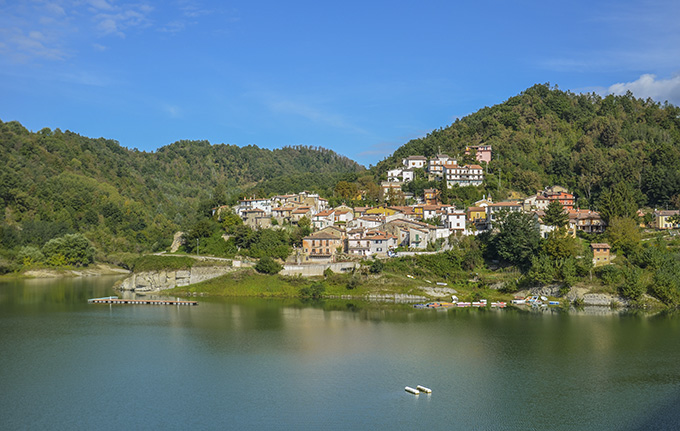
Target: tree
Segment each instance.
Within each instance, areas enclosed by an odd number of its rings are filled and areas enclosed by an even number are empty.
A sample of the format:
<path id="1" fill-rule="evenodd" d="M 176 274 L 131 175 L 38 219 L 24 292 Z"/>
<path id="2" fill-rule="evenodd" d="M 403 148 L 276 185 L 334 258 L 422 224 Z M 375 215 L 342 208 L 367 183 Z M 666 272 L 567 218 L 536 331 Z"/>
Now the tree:
<path id="1" fill-rule="evenodd" d="M 564 235 L 559 231 L 553 231 L 548 236 L 543 245 L 543 252 L 553 260 L 572 258 L 576 257 L 578 250 L 578 243 L 576 239 L 568 235 Z"/>
<path id="2" fill-rule="evenodd" d="M 450 202 L 451 193 L 450 192 L 446 178 L 443 175 L 439 188 L 440 192 L 439 196 L 442 203 L 443 204 L 448 205 Z"/>
<path id="3" fill-rule="evenodd" d="M 546 209 L 545 214 L 543 218 L 544 223 L 549 226 L 553 226 L 558 229 L 559 229 L 567 225 L 569 219 L 567 214 L 564 209 L 563 205 L 557 200 L 552 200 Z"/>
<path id="4" fill-rule="evenodd" d="M 611 219 L 606 231 L 606 233 L 613 250 L 622 252 L 628 256 L 639 246 L 641 239 L 640 229 L 636 220 L 624 217 L 616 217 Z"/>
<path id="5" fill-rule="evenodd" d="M 369 272 L 373 274 L 378 274 L 382 272 L 384 268 L 384 264 L 382 260 L 375 258 L 374 259 L 369 266 Z"/>
<path id="6" fill-rule="evenodd" d="M 613 218 L 629 218 L 633 219 L 637 217 L 637 211 L 638 207 L 632 187 L 628 184 L 624 182 L 615 184 L 614 188 L 605 190 L 601 195 L 599 201 L 599 211 L 602 219 L 608 226 Z"/>
<path id="7" fill-rule="evenodd" d="M 311 222 L 310 218 L 306 216 L 302 216 L 298 221 L 298 223 L 297 223 L 299 227 L 305 229 L 305 228 L 308 229 L 311 227 Z"/>
<path id="8" fill-rule="evenodd" d="M 531 264 L 531 258 L 536 255 L 540 247 L 541 238 L 539 230 L 533 216 L 530 214 L 519 212 L 509 212 L 500 223 L 499 230 L 492 238 L 491 245 L 501 259 L 524 270 L 528 269 Z"/>
<path id="9" fill-rule="evenodd" d="M 261 273 L 273 275 L 278 273 L 283 269 L 282 265 L 281 265 L 272 258 L 267 256 L 261 258 L 255 266 L 255 270 Z"/>
<path id="10" fill-rule="evenodd" d="M 336 185 L 334 191 L 337 196 L 347 200 L 351 200 L 355 198 L 358 193 L 358 189 L 357 184 L 344 181 L 339 181 Z"/>
<path id="11" fill-rule="evenodd" d="M 87 266 L 94 261 L 94 248 L 88 240 L 81 234 L 69 234 L 49 241 L 43 246 L 42 251 L 48 263 L 54 266 L 72 265 L 75 266 Z"/>

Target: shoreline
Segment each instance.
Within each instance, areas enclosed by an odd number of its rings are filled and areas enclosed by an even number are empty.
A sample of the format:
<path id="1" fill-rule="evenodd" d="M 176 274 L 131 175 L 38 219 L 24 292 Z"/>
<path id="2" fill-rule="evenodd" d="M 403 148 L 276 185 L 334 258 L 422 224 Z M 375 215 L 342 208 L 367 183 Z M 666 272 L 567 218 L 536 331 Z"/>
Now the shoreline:
<path id="1" fill-rule="evenodd" d="M 94 264 L 90 266 L 81 268 L 40 268 L 30 269 L 17 273 L 11 273 L 0 276 L 0 279 L 37 279 L 60 278 L 66 277 L 70 278 L 81 277 L 91 277 L 113 275 L 126 275 L 131 274 L 131 271 L 122 268 L 107 264 Z"/>

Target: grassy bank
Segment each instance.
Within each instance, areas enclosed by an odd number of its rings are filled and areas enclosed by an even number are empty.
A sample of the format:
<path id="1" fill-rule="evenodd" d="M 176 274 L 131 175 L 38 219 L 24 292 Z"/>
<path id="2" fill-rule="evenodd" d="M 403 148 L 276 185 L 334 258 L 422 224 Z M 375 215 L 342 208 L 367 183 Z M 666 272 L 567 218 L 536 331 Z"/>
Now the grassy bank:
<path id="1" fill-rule="evenodd" d="M 400 274 L 386 272 L 379 274 L 330 274 L 325 277 L 294 277 L 260 274 L 250 269 L 246 269 L 193 285 L 173 289 L 167 292 L 174 295 L 192 295 L 197 294 L 213 296 L 299 298 L 309 297 L 314 298 L 349 297 L 362 298 L 371 295 L 413 295 L 450 300 L 450 294 L 444 293 L 437 295 L 432 293 L 432 288 L 454 288 L 460 300 L 475 300 L 485 298 L 491 300 L 509 300 L 512 296 L 490 288 L 485 283 L 471 282 L 464 280 L 441 287 L 431 280 L 413 279 Z"/>

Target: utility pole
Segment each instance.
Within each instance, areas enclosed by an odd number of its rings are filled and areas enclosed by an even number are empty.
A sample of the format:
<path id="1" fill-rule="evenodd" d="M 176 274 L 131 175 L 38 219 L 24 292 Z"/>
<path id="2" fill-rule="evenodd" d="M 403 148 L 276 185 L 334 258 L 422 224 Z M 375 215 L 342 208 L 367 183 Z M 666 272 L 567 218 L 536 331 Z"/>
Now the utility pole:
<path id="1" fill-rule="evenodd" d="M 499 167 L 498 184 L 498 189 L 499 193 L 501 189 L 501 177 L 502 171 L 500 165 Z"/>

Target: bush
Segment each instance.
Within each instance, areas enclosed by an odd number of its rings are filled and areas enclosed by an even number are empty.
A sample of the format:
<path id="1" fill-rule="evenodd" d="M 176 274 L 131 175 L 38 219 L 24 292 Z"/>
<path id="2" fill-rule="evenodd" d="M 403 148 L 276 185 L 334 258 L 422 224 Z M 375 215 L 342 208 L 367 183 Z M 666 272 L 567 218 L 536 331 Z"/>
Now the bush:
<path id="1" fill-rule="evenodd" d="M 22 265 L 27 267 L 33 265 L 43 263 L 45 259 L 45 257 L 38 247 L 34 246 L 23 246 L 17 255 L 17 258 Z"/>
<path id="2" fill-rule="evenodd" d="M 325 284 L 322 282 L 315 282 L 310 286 L 301 288 L 299 292 L 301 297 L 306 298 L 318 299 L 322 297 L 325 292 Z"/>
<path id="3" fill-rule="evenodd" d="M 608 265 L 600 268 L 597 273 L 599 277 L 604 283 L 608 285 L 612 285 L 617 284 L 620 280 L 622 275 L 621 270 L 617 267 L 612 265 Z"/>
<path id="4" fill-rule="evenodd" d="M 267 256 L 261 258 L 255 267 L 255 270 L 261 273 L 273 275 L 278 273 L 283 269 L 282 265 L 281 265 L 272 258 Z"/>
<path id="5" fill-rule="evenodd" d="M 352 290 L 359 286 L 360 284 L 360 277 L 356 275 L 353 275 L 348 279 L 347 284 L 347 288 L 348 290 Z"/>
<path id="6" fill-rule="evenodd" d="M 82 234 L 71 234 L 49 240 L 43 247 L 42 252 L 50 265 L 55 266 L 63 266 L 67 265 L 80 266 L 84 266 L 88 265 L 94 261 L 94 256 L 95 250 L 88 240 Z"/>
<path id="7" fill-rule="evenodd" d="M 374 259 L 369 266 L 369 269 L 370 273 L 374 274 L 378 274 L 382 272 L 384 268 L 384 264 L 382 260 L 378 259 Z"/>

